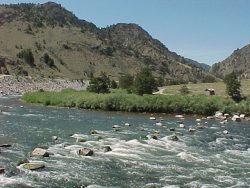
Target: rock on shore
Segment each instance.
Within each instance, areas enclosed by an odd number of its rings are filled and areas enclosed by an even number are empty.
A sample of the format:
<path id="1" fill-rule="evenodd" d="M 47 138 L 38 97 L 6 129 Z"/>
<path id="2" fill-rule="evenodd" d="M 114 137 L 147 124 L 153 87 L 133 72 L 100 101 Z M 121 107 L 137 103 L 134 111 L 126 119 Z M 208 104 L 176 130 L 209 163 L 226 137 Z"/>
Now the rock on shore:
<path id="1" fill-rule="evenodd" d="M 81 90 L 86 89 L 87 83 L 79 80 L 68 80 L 60 79 L 42 78 L 38 78 L 24 77 L 8 75 L 0 75 L 0 96 L 11 95 L 21 95 L 26 92 L 42 90 L 51 91 L 59 91 L 66 88 L 73 88 L 71 89 Z"/>

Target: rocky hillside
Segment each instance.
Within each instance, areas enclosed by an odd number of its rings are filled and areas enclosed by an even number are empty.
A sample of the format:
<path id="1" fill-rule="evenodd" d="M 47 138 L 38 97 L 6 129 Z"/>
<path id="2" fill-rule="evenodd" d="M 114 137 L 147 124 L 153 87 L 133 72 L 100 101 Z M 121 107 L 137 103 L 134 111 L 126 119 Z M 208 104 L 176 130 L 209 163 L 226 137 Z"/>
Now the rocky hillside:
<path id="1" fill-rule="evenodd" d="M 224 76 L 234 71 L 242 78 L 250 78 L 250 44 L 240 49 L 236 49 L 230 56 L 223 61 L 219 63 L 214 64 L 211 69 L 212 73 L 218 76 Z"/>
<path id="2" fill-rule="evenodd" d="M 155 76 L 161 76 L 166 79 L 192 81 L 197 80 L 201 80 L 209 74 L 200 66 L 194 65 L 188 60 L 170 51 L 159 41 L 153 38 L 144 30 L 139 26 L 135 24 L 125 24 L 121 23 L 105 28 L 100 29 L 93 24 L 83 20 L 78 19 L 74 14 L 68 11 L 58 4 L 50 2 L 43 4 L 29 4 L 7 5 L 0 5 L 0 73 L 22 75 L 58 78 L 85 79 L 93 75 L 96 76 L 102 72 L 106 72 L 112 77 L 116 78 L 126 73 L 135 74 L 144 67 L 151 67 L 154 72 Z"/>

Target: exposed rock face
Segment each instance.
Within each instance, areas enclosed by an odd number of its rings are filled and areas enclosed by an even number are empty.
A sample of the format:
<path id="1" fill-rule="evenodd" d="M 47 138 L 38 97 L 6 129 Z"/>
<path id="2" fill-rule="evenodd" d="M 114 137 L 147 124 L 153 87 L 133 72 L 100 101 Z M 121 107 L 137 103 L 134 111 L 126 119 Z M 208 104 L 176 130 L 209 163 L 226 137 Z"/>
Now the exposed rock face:
<path id="1" fill-rule="evenodd" d="M 47 150 L 40 148 L 36 148 L 32 151 L 31 156 L 34 157 L 49 157 L 49 152 L 48 154 Z"/>
<path id="2" fill-rule="evenodd" d="M 223 61 L 215 64 L 212 66 L 211 71 L 214 74 L 218 76 L 222 76 L 222 77 L 234 71 L 235 72 L 242 78 L 250 78 L 250 44 L 247 45 L 240 49 L 236 49 L 230 56 Z"/>

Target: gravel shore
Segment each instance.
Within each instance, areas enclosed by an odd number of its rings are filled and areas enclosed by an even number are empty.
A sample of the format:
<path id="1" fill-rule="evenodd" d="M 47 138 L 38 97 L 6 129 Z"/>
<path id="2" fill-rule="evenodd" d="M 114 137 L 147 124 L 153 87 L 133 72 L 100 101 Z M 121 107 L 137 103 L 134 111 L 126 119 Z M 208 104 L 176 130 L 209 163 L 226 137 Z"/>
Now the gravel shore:
<path id="1" fill-rule="evenodd" d="M 35 91 L 42 89 L 48 91 L 59 91 L 66 88 L 70 88 L 78 90 L 82 90 L 86 89 L 87 82 L 78 80 L 69 80 L 59 79 L 41 78 L 21 77 L 17 76 L 5 75 L 0 75 L 0 96 L 13 95 L 21 95 L 26 92 Z"/>

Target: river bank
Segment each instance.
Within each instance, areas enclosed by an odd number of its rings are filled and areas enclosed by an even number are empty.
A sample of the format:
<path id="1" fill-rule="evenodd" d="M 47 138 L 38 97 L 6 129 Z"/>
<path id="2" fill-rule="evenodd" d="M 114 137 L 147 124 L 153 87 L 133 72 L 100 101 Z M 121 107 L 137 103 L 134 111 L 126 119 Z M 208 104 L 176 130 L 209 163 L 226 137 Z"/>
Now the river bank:
<path id="1" fill-rule="evenodd" d="M 218 96 L 206 96 L 202 95 L 198 96 L 178 95 L 173 96 L 161 95 L 148 95 L 140 96 L 133 94 L 129 94 L 118 90 L 108 94 L 100 94 L 92 93 L 85 91 L 77 91 L 72 89 L 68 89 L 60 92 L 39 92 L 27 93 L 23 95 L 22 100 L 28 103 L 38 104 L 42 104 L 48 106 L 64 107 L 73 108 L 97 110 L 113 111 L 134 112 L 164 113 L 175 114 L 186 114 L 209 115 L 214 115 L 216 111 L 220 111 L 224 113 L 231 113 L 229 114 L 239 113 L 250 114 L 250 102 L 249 98 L 239 103 L 235 102 L 229 98 L 222 97 Z"/>
<path id="2" fill-rule="evenodd" d="M 7 75 L 0 75 L 0 96 L 13 95 L 21 95 L 27 92 L 38 91 L 38 90 L 55 91 L 59 91 L 66 88 L 72 88 L 78 90 L 82 90 L 86 89 L 86 82 L 85 82 L 78 80 L 70 80 L 60 79 L 40 78 L 22 77 Z"/>

